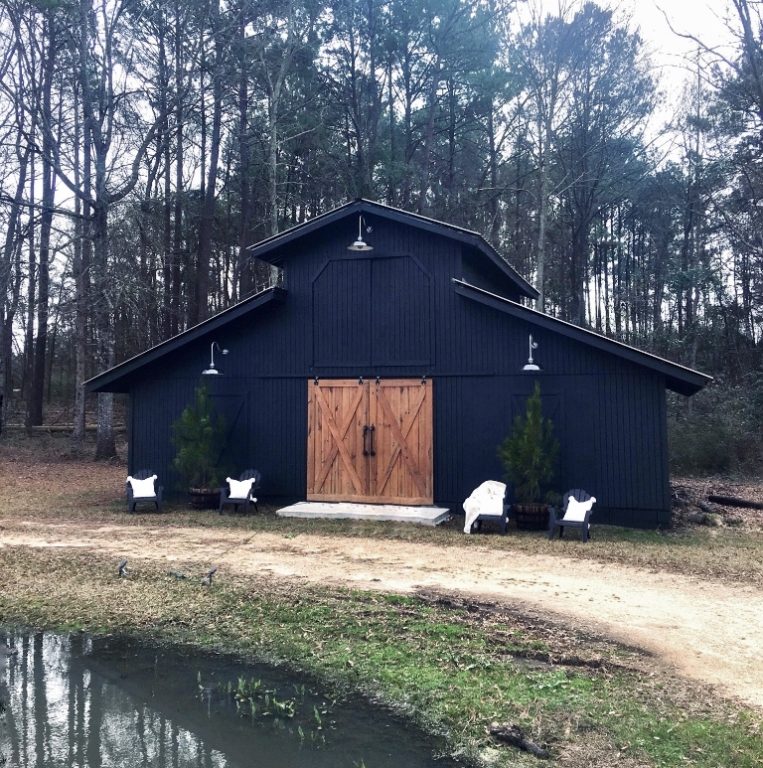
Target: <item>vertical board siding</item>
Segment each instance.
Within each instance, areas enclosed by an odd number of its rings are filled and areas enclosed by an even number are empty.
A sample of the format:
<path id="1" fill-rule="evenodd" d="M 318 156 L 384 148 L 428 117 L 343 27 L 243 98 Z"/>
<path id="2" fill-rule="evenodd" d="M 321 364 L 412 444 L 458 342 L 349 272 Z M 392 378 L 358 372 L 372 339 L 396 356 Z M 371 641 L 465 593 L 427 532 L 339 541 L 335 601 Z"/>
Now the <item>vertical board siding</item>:
<path id="1" fill-rule="evenodd" d="M 438 378 L 434 395 L 434 432 L 433 436 L 434 456 L 434 500 L 449 500 L 455 511 L 462 512 L 459 499 L 463 500 L 462 489 L 469 483 L 463 479 L 465 434 L 471 434 L 470 430 L 464 430 L 463 399 L 461 395 L 461 379 L 457 377 Z"/>
<path id="2" fill-rule="evenodd" d="M 366 368 L 372 361 L 368 341 L 372 333 L 371 261 L 367 259 L 345 260 L 330 261 L 320 271 L 313 282 L 312 291 L 313 311 L 312 328 L 315 365 L 321 366 L 337 366 L 349 359 Z"/>
<path id="3" fill-rule="evenodd" d="M 294 499 L 299 498 L 304 499 L 306 492 L 306 464 L 307 382 L 302 379 L 278 379 L 274 378 L 250 382 L 249 397 L 253 414 L 250 425 L 252 443 L 250 463 L 263 471 L 263 495 Z"/>
<path id="4" fill-rule="evenodd" d="M 131 394 L 131 406 L 133 414 L 133 428 L 135 443 L 131 450 L 129 471 L 133 472 L 143 468 L 147 468 L 158 474 L 168 496 L 179 490 L 179 481 L 172 467 L 174 451 L 171 441 L 171 426 L 191 399 L 194 387 L 193 380 L 167 378 L 147 380 L 133 390 Z"/>
<path id="5" fill-rule="evenodd" d="M 357 219 L 284 249 L 282 260 L 287 298 L 283 304 L 263 307 L 217 331 L 211 337 L 169 356 L 144 374 L 131 390 L 130 470 L 146 466 L 159 473 L 168 489 L 177 485 L 171 467 L 174 452 L 169 439 L 171 425 L 189 401 L 209 360 L 209 342 L 216 341 L 231 352 L 215 359 L 224 374 L 211 384 L 213 397 L 232 422 L 224 456 L 234 474 L 252 465 L 263 472 L 263 495 L 284 499 L 305 498 L 307 473 L 307 388 L 311 379 L 421 379 L 433 379 L 433 430 L 434 500 L 461 512 L 461 503 L 482 480 L 503 477 L 497 449 L 537 379 L 546 403 L 552 410 L 561 445 L 558 490 L 582 486 L 597 497 L 596 521 L 651 527 L 669 522 L 664 378 L 653 372 L 457 295 L 450 280 L 475 272 L 475 261 L 462 258 L 469 248 L 449 239 L 368 215 L 370 252 L 352 255 L 345 247 L 356 238 Z M 543 370 L 538 374 L 523 373 L 530 332 L 539 346 L 533 355 Z"/>
<path id="6" fill-rule="evenodd" d="M 429 276 L 413 258 L 398 258 L 380 259 L 374 262 L 371 274 L 371 356 L 373 365 L 386 367 L 402 364 L 423 366 L 428 369 L 431 365 L 431 293 Z"/>

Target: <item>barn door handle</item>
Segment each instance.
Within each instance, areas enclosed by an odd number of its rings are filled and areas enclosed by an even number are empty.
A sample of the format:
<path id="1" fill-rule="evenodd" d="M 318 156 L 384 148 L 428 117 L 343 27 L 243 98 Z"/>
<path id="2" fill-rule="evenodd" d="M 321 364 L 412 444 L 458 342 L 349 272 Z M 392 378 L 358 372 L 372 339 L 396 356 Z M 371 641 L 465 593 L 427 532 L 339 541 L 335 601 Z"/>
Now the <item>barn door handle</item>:
<path id="1" fill-rule="evenodd" d="M 363 427 L 363 456 L 375 456 L 374 435 L 375 437 L 375 427 L 367 425 Z"/>

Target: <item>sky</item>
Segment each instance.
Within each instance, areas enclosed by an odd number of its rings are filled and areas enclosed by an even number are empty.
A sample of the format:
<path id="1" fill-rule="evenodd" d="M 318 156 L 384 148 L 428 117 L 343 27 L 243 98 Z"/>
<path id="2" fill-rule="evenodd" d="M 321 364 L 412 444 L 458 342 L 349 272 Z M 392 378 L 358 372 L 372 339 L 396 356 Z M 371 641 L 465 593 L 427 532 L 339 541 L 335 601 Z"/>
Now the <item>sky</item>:
<path id="1" fill-rule="evenodd" d="M 693 35 L 709 46 L 727 47 L 731 39 L 727 24 L 730 13 L 727 0 L 621 0 L 612 4 L 623 13 L 631 15 L 634 26 L 638 27 L 642 36 L 653 53 L 655 64 L 660 67 L 665 85 L 670 86 L 681 85 L 687 74 L 683 58 L 694 53 L 698 47 L 694 42 L 676 35 L 671 29 L 683 34 Z"/>
<path id="2" fill-rule="evenodd" d="M 618 21 L 630 20 L 630 27 L 640 32 L 656 71 L 656 78 L 660 88 L 666 95 L 665 103 L 655 119 L 666 122 L 675 110 L 684 84 L 691 73 L 687 65 L 687 57 L 692 60 L 697 49 L 696 43 L 675 33 L 694 35 L 709 47 L 718 47 L 728 52 L 732 38 L 726 22 L 731 17 L 730 0 L 595 0 L 600 6 L 612 8 Z M 585 0 L 527 0 L 527 6 L 518 6 L 520 15 L 525 16 L 531 8 L 540 9 L 543 16 L 547 13 L 556 14 L 560 5 L 572 12 Z"/>
<path id="3" fill-rule="evenodd" d="M 663 132 L 664 126 L 676 123 L 683 113 L 682 96 L 687 80 L 694 75 L 691 64 L 698 49 L 696 42 L 680 35 L 692 35 L 705 45 L 726 54 L 730 52 L 732 37 L 730 29 L 734 27 L 728 0 L 613 0 L 613 5 L 621 13 L 631 16 L 633 27 L 638 28 L 650 53 L 662 99 L 647 125 L 647 137 L 651 136 L 659 155 L 666 159 L 682 152 L 677 134 Z"/>
<path id="4" fill-rule="evenodd" d="M 697 50 L 697 43 L 680 35 L 692 35 L 708 46 L 729 53 L 732 38 L 727 21 L 731 18 L 730 0 L 595 0 L 599 5 L 613 9 L 619 22 L 628 21 L 630 29 L 640 32 L 653 67 L 655 79 L 663 97 L 645 127 L 647 140 L 662 158 L 666 159 L 680 151 L 677 134 L 671 131 L 665 132 L 666 126 L 676 125 L 683 112 L 683 92 L 687 80 L 694 75 L 692 64 Z M 585 0 L 527 0 L 527 5 L 518 7 L 520 14 L 525 15 L 533 8 L 542 13 L 557 14 L 560 4 L 571 13 Z"/>

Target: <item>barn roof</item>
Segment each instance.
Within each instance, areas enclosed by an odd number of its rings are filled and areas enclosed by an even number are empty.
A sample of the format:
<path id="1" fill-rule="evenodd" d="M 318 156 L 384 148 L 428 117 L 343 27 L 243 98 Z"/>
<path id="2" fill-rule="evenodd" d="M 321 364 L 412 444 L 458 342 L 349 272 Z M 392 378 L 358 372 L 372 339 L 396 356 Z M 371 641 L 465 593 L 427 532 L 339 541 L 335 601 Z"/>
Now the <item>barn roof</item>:
<path id="1" fill-rule="evenodd" d="M 662 374 L 669 389 L 684 395 L 693 395 L 713 379 L 709 376 L 583 328 L 526 307 L 514 301 L 454 278 L 454 288 L 459 295 L 589 346 Z M 143 367 L 177 351 L 257 309 L 276 301 L 283 301 L 287 295 L 285 289 L 273 287 L 248 298 L 189 329 L 151 348 L 88 380 L 85 384 L 88 392 L 126 392 Z M 261 256 L 260 247 L 270 252 L 282 245 L 291 232 L 292 240 L 307 233 L 304 228 L 315 224 L 320 218 L 326 224 L 326 217 L 342 212 L 342 216 L 373 209 L 375 213 L 380 209 L 409 217 L 434 227 L 433 232 L 440 228 L 457 231 L 460 237 L 471 235 L 481 240 L 480 236 L 462 229 L 365 201 L 356 202 L 297 227 L 256 246 L 252 251 Z M 484 248 L 491 247 L 483 240 Z M 300 228 L 300 235 L 294 232 Z"/>
<path id="2" fill-rule="evenodd" d="M 712 380 L 710 376 L 678 364 L 589 330 L 524 306 L 516 302 L 454 278 L 453 283 L 458 294 L 492 308 L 605 352 L 615 355 L 633 363 L 655 371 L 665 376 L 666 386 L 673 391 L 685 395 L 691 395 L 696 393 Z"/>
<path id="3" fill-rule="evenodd" d="M 283 301 L 287 291 L 278 287 L 272 287 L 249 297 L 177 335 L 125 361 L 86 381 L 85 385 L 87 392 L 128 392 L 130 380 L 142 367 L 176 351 L 256 309 L 276 301 Z"/>
<path id="4" fill-rule="evenodd" d="M 534 299 L 539 295 L 536 289 L 517 272 L 478 232 L 365 199 L 359 199 L 338 207 L 278 234 L 250 246 L 248 250 L 253 257 L 275 262 L 279 260 L 281 248 L 341 220 L 361 214 L 373 215 L 394 222 L 410 226 L 455 240 L 470 247 L 501 270 L 514 285 L 521 295 Z"/>

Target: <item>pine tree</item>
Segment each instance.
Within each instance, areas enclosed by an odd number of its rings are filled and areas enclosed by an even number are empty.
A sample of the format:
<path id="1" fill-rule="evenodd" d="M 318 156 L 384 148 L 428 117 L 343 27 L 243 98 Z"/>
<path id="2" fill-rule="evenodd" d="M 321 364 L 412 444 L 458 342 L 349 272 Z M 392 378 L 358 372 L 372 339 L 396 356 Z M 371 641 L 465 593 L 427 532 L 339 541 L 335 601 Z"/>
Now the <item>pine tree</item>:
<path id="1" fill-rule="evenodd" d="M 177 451 L 172 465 L 189 488 L 207 489 L 214 488 L 220 484 L 223 470 L 218 466 L 223 447 L 225 434 L 224 418 L 214 413 L 206 386 L 201 385 L 194 391 L 194 401 L 185 408 L 178 419 L 172 426 L 172 442 Z"/>
<path id="2" fill-rule="evenodd" d="M 499 447 L 498 454 L 504 466 L 506 479 L 513 487 L 516 500 L 521 503 L 533 503 L 541 501 L 543 492 L 555 479 L 559 449 L 559 444 L 554 434 L 552 420 L 543 418 L 540 384 L 536 382 L 533 393 L 527 400 L 525 414 L 516 415 L 512 431 Z"/>

